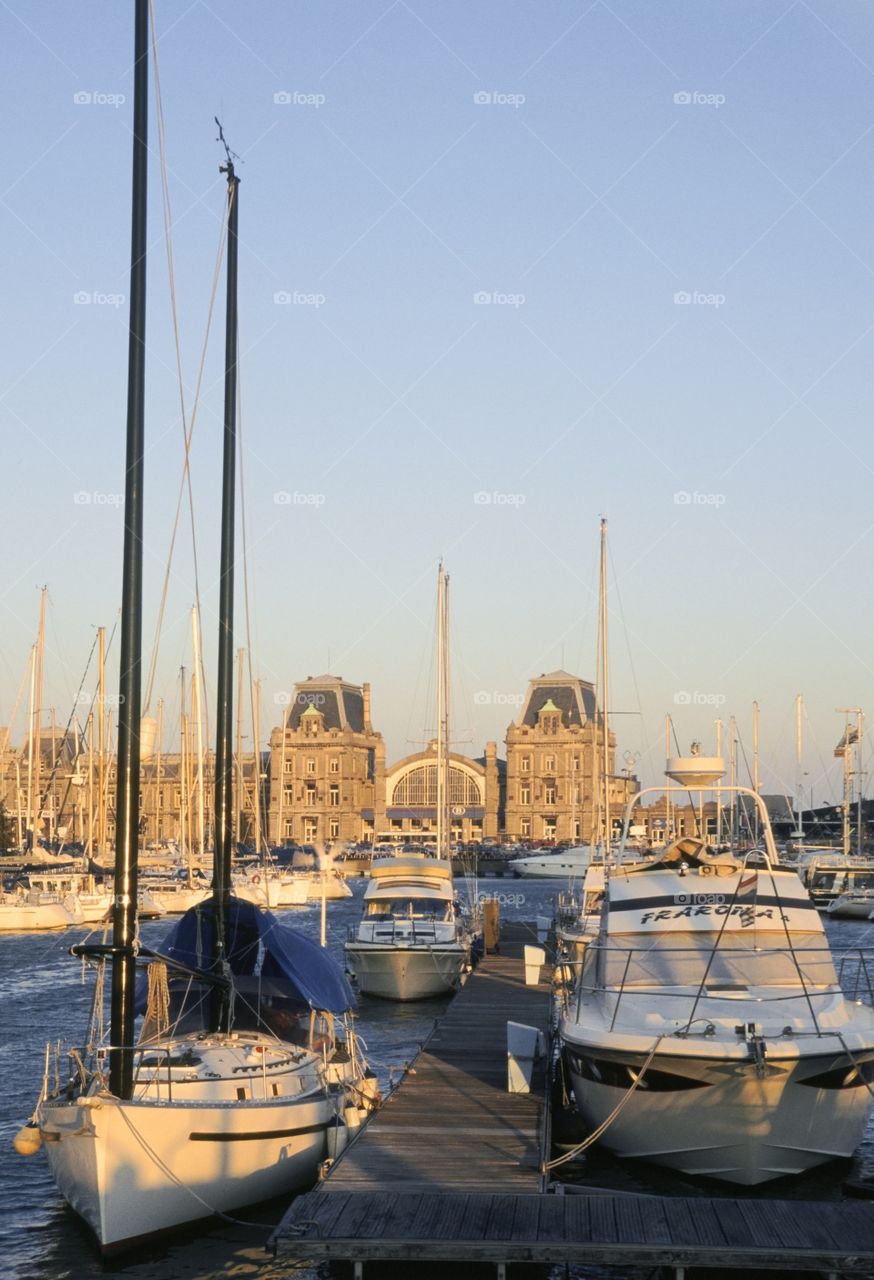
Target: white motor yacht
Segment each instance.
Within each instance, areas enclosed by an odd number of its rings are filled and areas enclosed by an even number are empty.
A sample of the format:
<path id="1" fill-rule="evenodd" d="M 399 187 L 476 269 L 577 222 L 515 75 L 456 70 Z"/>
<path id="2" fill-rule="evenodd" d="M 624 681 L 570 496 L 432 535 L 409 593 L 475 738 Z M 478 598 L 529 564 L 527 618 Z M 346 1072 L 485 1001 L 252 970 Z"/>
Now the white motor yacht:
<path id="1" fill-rule="evenodd" d="M 756 794 L 738 787 L 759 809 L 766 846 L 742 859 L 709 848 L 703 839 L 687 837 L 673 842 L 655 862 L 609 868 L 600 929 L 584 949 L 580 975 L 563 1012 L 560 1028 L 577 1108 L 591 1129 L 604 1125 L 601 1143 L 618 1155 L 645 1159 L 687 1173 L 750 1185 L 802 1171 L 836 1157 L 850 1157 L 863 1135 L 870 1104 L 869 1084 L 874 1078 L 874 1011 L 844 996 L 818 912 L 794 871 L 779 870 L 765 806 Z M 670 776 L 694 787 L 700 762 L 693 756 L 687 770 L 676 760 Z"/>
<path id="2" fill-rule="evenodd" d="M 364 916 L 345 946 L 346 963 L 362 993 L 398 1000 L 412 1000 L 444 994 L 456 987 L 469 964 L 473 933 L 466 920 L 457 913 L 450 863 L 423 855 L 408 854 L 403 857 L 376 860 L 372 865 L 370 882 L 364 894 Z"/>

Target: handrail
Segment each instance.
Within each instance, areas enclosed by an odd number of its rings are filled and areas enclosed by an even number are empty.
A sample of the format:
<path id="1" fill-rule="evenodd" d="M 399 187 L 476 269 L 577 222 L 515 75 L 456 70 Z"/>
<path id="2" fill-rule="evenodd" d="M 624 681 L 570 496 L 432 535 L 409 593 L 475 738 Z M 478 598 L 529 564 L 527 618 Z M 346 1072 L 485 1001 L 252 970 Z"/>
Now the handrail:
<path id="1" fill-rule="evenodd" d="M 583 994 L 596 992 L 615 993 L 617 997 L 609 1029 L 614 1030 L 621 1001 L 627 991 L 645 992 L 647 999 L 658 997 L 677 999 L 691 994 L 692 982 L 666 988 L 662 982 L 660 990 L 647 986 L 634 987 L 627 983 L 633 957 L 666 958 L 678 956 L 690 958 L 689 947 L 664 948 L 612 946 L 601 941 L 593 941 L 585 960 L 564 962 L 568 967 L 580 969 L 576 982 L 576 1016 L 579 1017 Z M 807 1006 L 816 1036 L 822 1034 L 813 1005 L 813 1000 L 832 998 L 839 990 L 847 999 L 859 999 L 860 989 L 867 1005 L 874 1007 L 874 985 L 869 964 L 874 957 L 874 950 L 863 948 L 849 948 L 837 953 L 826 944 L 820 947 L 803 949 L 802 955 L 815 962 L 827 959 L 834 964 L 837 985 L 831 982 L 815 990 L 808 985 L 809 979 L 799 980 L 799 988 L 785 993 L 780 989 L 786 984 L 774 984 L 773 993 L 762 999 L 765 1005 L 777 1004 L 801 999 Z M 592 965 L 592 958 L 599 952 L 625 956 L 625 962 L 621 978 L 615 983 L 583 982 L 583 964 Z M 712 966 L 713 952 L 700 956 L 706 967 L 704 978 L 698 982 L 691 1013 L 683 1031 L 688 1032 L 702 995 L 717 999 L 721 996 L 707 993 L 706 980 Z M 725 947 L 720 950 L 723 955 L 755 958 L 758 953 L 746 947 Z M 796 947 L 770 948 L 769 954 L 789 955 L 798 967 L 799 959 Z M 855 970 L 845 986 L 846 968 L 853 961 Z M 767 988 L 767 983 L 751 982 L 754 988 Z M 853 983 L 852 992 L 848 988 L 850 979 Z"/>

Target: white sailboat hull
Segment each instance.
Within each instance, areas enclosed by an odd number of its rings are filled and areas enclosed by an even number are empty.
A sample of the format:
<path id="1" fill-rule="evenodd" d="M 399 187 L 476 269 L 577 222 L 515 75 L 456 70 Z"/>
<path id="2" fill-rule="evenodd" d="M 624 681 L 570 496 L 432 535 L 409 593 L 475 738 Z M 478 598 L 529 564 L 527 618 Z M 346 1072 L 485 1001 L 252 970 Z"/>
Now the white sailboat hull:
<path id="1" fill-rule="evenodd" d="M 65 1103 L 43 1102 L 37 1114 L 52 1173 L 62 1195 L 93 1230 L 105 1252 L 127 1247 L 137 1239 L 291 1191 L 315 1181 L 318 1164 L 325 1157 L 327 1128 L 334 1118 L 336 1104 L 326 1096 L 297 1100 L 172 1103 L 143 1099 L 122 1101 L 104 1093 Z"/>
<path id="2" fill-rule="evenodd" d="M 444 994 L 458 987 L 468 956 L 468 949 L 458 944 L 403 945 L 355 941 L 346 943 L 345 953 L 347 965 L 354 977 L 361 993 L 401 1001 L 416 1000 Z"/>
<path id="3" fill-rule="evenodd" d="M 849 1087 L 818 1087 L 801 1083 L 804 1079 L 851 1068 L 846 1054 L 837 1052 L 785 1061 L 769 1058 L 764 1074 L 757 1074 L 755 1063 L 656 1055 L 649 1070 L 675 1074 L 678 1080 L 694 1080 L 698 1087 L 637 1089 L 603 1135 L 601 1143 L 620 1157 L 643 1159 L 691 1175 L 706 1176 L 741 1185 L 756 1185 L 782 1176 L 798 1174 L 827 1161 L 851 1156 L 863 1137 L 871 1098 L 862 1082 Z M 585 1050 L 569 1043 L 568 1059 L 577 1109 L 592 1130 L 606 1120 L 629 1089 L 627 1083 L 608 1084 L 591 1079 L 592 1068 L 580 1067 L 588 1058 L 603 1075 L 605 1058 L 617 1070 L 639 1071 L 647 1055 L 614 1055 L 601 1046 Z"/>
<path id="4" fill-rule="evenodd" d="M 74 917 L 62 902 L 46 903 L 31 903 L 19 901 L 0 902 L 0 932 L 46 931 L 67 929 L 73 924 L 81 922 L 82 916 Z"/>

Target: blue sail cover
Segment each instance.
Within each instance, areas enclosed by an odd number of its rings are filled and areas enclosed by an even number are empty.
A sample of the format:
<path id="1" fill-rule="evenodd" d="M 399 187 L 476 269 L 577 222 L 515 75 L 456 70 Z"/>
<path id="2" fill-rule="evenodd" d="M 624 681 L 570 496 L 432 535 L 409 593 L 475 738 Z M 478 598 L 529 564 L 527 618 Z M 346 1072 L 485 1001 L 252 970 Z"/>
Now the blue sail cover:
<path id="1" fill-rule="evenodd" d="M 241 899 L 229 897 L 227 916 L 227 954 L 235 985 L 239 990 L 263 996 L 280 995 L 297 1000 L 312 1009 L 339 1015 L 356 1006 L 355 997 L 339 964 L 320 946 L 296 930 L 281 924 L 272 913 Z M 186 912 L 155 949 L 155 954 L 193 970 L 210 972 L 213 964 L 214 926 L 214 903 L 210 899 Z M 137 1001 L 139 1013 L 145 1009 L 145 990 Z"/>

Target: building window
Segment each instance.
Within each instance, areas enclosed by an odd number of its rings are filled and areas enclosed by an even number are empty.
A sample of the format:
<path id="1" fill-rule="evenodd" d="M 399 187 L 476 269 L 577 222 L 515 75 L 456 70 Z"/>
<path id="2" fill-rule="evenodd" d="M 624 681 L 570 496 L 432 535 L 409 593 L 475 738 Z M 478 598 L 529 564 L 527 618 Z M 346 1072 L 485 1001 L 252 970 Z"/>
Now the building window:
<path id="1" fill-rule="evenodd" d="M 316 760 L 313 756 L 306 759 L 306 771 L 307 775 L 315 775 L 316 771 Z"/>
<path id="2" fill-rule="evenodd" d="M 329 823 L 329 838 L 335 839 L 339 837 L 339 819 L 335 818 L 332 818 Z"/>
<path id="3" fill-rule="evenodd" d="M 550 839 L 555 838 L 556 832 L 556 819 L 553 817 L 543 818 L 543 837 Z"/>
<path id="4" fill-rule="evenodd" d="M 531 757 L 526 755 L 521 757 L 520 758 L 520 773 L 530 773 Z"/>
<path id="5" fill-rule="evenodd" d="M 293 773 L 293 759 L 287 758 L 284 762 L 284 771 L 287 775 Z"/>
<path id="6" fill-rule="evenodd" d="M 338 774 L 340 771 L 340 764 L 339 757 L 334 756 L 329 759 L 329 772 L 332 774 Z"/>
<path id="7" fill-rule="evenodd" d="M 286 839 L 293 839 L 293 819 L 286 819 L 284 822 L 284 835 Z"/>
<path id="8" fill-rule="evenodd" d="M 551 806 L 556 804 L 556 787 L 553 785 L 547 785 L 545 788 L 545 803 Z"/>
<path id="9" fill-rule="evenodd" d="M 306 818 L 303 823 L 304 840 L 308 843 L 317 840 L 318 822 L 318 818 Z"/>
<path id="10" fill-rule="evenodd" d="M 400 807 L 435 807 L 437 802 L 437 764 L 415 766 L 404 774 L 393 789 L 392 805 Z M 479 807 L 483 802 L 483 798 L 477 781 L 460 768 L 451 765 L 449 772 L 450 804 L 468 807 Z"/>
<path id="11" fill-rule="evenodd" d="M 331 784 L 329 791 L 329 805 L 332 807 L 339 807 L 340 801 L 340 792 L 338 784 Z"/>
<path id="12" fill-rule="evenodd" d="M 289 786 L 285 786 L 283 789 L 283 803 L 289 805 L 293 804 L 294 798 L 293 787 Z"/>
<path id="13" fill-rule="evenodd" d="M 580 769 L 580 758 L 577 754 L 572 757 L 572 771 L 577 773 Z"/>
<path id="14" fill-rule="evenodd" d="M 529 838 L 531 834 L 531 819 L 526 817 L 521 819 L 520 826 L 520 832 L 523 837 Z"/>
<path id="15" fill-rule="evenodd" d="M 545 773 L 554 773 L 556 767 L 554 755 L 545 755 L 543 758 L 543 768 Z"/>
<path id="16" fill-rule="evenodd" d="M 519 800 L 520 804 L 527 805 L 531 803 L 531 791 L 529 783 L 520 787 L 519 796 Z"/>
<path id="17" fill-rule="evenodd" d="M 316 801 L 316 788 L 315 783 L 308 783 L 305 790 L 305 802 L 308 807 L 315 807 Z"/>

